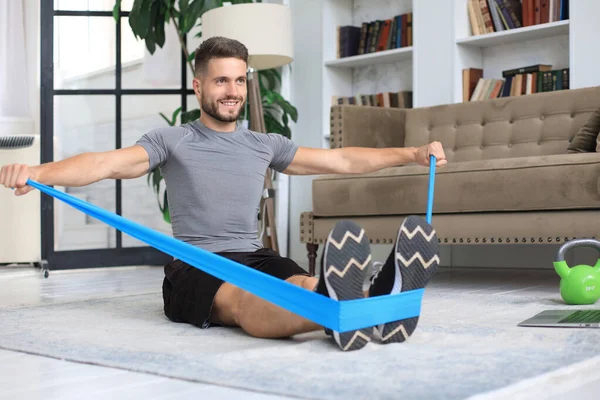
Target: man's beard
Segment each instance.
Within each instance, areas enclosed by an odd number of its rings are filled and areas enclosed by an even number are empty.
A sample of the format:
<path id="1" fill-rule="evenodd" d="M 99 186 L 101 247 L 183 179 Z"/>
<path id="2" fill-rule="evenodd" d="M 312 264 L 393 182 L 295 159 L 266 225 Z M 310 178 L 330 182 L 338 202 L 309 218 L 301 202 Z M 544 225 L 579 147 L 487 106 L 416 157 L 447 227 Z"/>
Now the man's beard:
<path id="1" fill-rule="evenodd" d="M 203 99 L 201 103 L 202 111 L 204 112 L 216 120 L 222 122 L 233 122 L 237 120 L 239 116 L 244 105 L 242 97 L 237 98 L 233 98 L 221 99 L 213 103 L 204 100 Z M 224 114 L 219 111 L 219 102 L 227 100 L 239 101 L 239 106 L 238 111 L 234 114 Z"/>

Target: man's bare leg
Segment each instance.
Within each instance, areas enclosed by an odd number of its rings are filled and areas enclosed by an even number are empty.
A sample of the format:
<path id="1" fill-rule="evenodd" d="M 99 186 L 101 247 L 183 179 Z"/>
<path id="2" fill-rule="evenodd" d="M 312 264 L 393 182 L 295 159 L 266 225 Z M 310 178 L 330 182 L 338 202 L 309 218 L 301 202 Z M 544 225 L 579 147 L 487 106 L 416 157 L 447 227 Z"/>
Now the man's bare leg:
<path id="1" fill-rule="evenodd" d="M 229 326 L 238 326 L 252 336 L 263 338 L 282 338 L 301 333 L 319 330 L 324 328 L 311 321 L 237 287 L 229 283 L 224 283 L 217 292 L 213 307 L 211 320 Z M 290 277 L 286 281 L 311 291 L 317 286 L 317 279 L 313 277 L 299 275 Z"/>
<path id="2" fill-rule="evenodd" d="M 323 327 L 313 322 L 250 293 L 228 283 L 224 283 L 217 293 L 213 308 L 211 320 L 229 326 L 239 326 L 252 336 L 267 338 L 276 338 L 287 337 L 297 334 L 323 329 Z M 300 286 L 308 290 L 313 291 L 317 284 L 317 278 L 299 275 L 288 278 L 287 282 Z M 364 291 L 364 296 L 368 298 L 368 291 Z"/>
<path id="3" fill-rule="evenodd" d="M 339 221 L 330 232 L 324 251 L 323 264 L 326 268 L 321 271 L 320 279 L 303 275 L 290 276 L 286 281 L 311 291 L 326 295 L 338 301 L 355 299 L 368 294 L 363 291 L 371 256 L 368 237 L 361 227 L 350 221 Z M 231 326 L 239 326 L 250 335 L 263 338 L 282 338 L 301 333 L 323 329 L 320 325 L 262 299 L 229 283 L 224 283 L 217 292 L 214 300 L 211 319 L 216 322 Z M 325 330 L 327 334 L 331 335 L 343 351 L 361 349 L 371 340 L 372 328 L 367 327 L 343 332 Z"/>

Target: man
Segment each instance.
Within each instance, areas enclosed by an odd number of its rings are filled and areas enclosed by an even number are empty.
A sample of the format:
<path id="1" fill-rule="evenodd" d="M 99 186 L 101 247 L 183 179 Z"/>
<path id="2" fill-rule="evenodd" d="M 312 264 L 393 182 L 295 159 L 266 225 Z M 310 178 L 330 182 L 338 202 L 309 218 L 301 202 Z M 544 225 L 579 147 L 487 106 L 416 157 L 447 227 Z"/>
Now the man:
<path id="1" fill-rule="evenodd" d="M 424 286 L 435 268 L 427 268 L 418 260 L 403 272 L 399 270 L 396 253 L 408 254 L 418 249 L 427 260 L 437 257 L 437 245 L 432 228 L 419 219 L 407 219 L 399 232 L 399 239 L 387 262 L 367 293 L 362 292 L 371 260 L 368 240 L 362 229 L 349 221 L 340 222 L 332 231 L 324 252 L 323 263 L 327 268 L 320 275 L 320 280 L 310 276 L 291 259 L 281 257 L 272 250 L 263 248 L 257 236 L 257 213 L 267 167 L 291 175 L 332 173 L 345 174 L 365 173 L 412 162 L 428 166 L 431 153 L 437 157 L 437 166 L 447 162 L 441 144 L 436 142 L 420 148 L 390 148 L 386 149 L 348 148 L 331 150 L 300 147 L 281 135 L 252 132 L 236 123 L 247 97 L 246 77 L 248 53 L 246 47 L 237 41 L 219 37 L 205 40 L 196 51 L 193 87 L 201 107 L 201 119 L 182 126 L 158 128 L 146 134 L 133 146 L 112 151 L 83 153 L 60 161 L 31 166 L 15 164 L 1 167 L 0 183 L 9 188 L 16 188 L 15 195 L 24 195 L 33 189 L 25 184 L 30 179 L 49 185 L 70 187 L 87 185 L 103 179 L 126 179 L 140 177 L 159 166 L 168 188 L 173 233 L 176 238 L 304 288 L 340 300 L 387 294 Z M 240 327 L 250 335 L 263 338 L 279 338 L 321 329 L 318 325 L 178 260 L 166 265 L 163 286 L 164 311 L 169 320 L 188 323 L 204 328 L 215 325 Z M 373 328 L 340 333 L 326 330 L 343 350 L 359 349 L 372 339 Z M 384 341 L 404 341 L 416 327 L 416 318 L 405 321 L 397 321 L 378 327 Z M 420 225 L 429 239 L 415 245 L 412 233 Z"/>

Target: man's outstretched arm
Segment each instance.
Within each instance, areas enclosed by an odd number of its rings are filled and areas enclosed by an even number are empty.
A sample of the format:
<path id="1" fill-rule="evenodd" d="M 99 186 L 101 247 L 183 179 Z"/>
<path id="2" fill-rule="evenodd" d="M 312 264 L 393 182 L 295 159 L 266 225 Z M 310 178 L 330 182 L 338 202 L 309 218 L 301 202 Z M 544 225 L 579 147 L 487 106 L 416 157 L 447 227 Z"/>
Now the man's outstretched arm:
<path id="1" fill-rule="evenodd" d="M 127 148 L 103 152 L 89 152 L 80 154 L 58 161 L 32 166 L 21 164 L 11 164 L 2 166 L 0 170 L 0 185 L 10 188 L 16 188 L 15 194 L 20 196 L 27 193 L 33 189 L 25 184 L 28 178 L 43 184 L 70 187 L 85 186 L 104 179 L 121 179 L 136 178 L 145 174 L 149 167 L 149 156 L 143 147 L 135 145 Z"/>
<path id="2" fill-rule="evenodd" d="M 441 142 L 433 142 L 425 146 L 405 148 L 374 148 L 352 147 L 336 149 L 323 149 L 302 147 L 298 149 L 294 158 L 284 173 L 291 175 L 336 174 L 359 174 L 373 172 L 386 168 L 415 162 L 428 167 L 431 154 L 436 157 L 436 166 L 444 166 L 447 162 Z"/>

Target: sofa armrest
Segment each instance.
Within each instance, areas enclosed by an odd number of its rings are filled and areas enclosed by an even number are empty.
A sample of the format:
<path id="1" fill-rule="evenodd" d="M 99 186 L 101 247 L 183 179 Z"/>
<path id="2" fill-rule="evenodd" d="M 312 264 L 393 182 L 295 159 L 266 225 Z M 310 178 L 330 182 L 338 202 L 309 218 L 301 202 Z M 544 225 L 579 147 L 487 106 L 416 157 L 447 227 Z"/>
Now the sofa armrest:
<path id="1" fill-rule="evenodd" d="M 388 108 L 369 106 L 347 105 L 336 105 L 331 107 L 330 130 L 330 148 L 353 147 L 367 147 L 374 148 L 403 147 L 405 135 L 404 131 L 406 110 L 399 108 Z"/>

